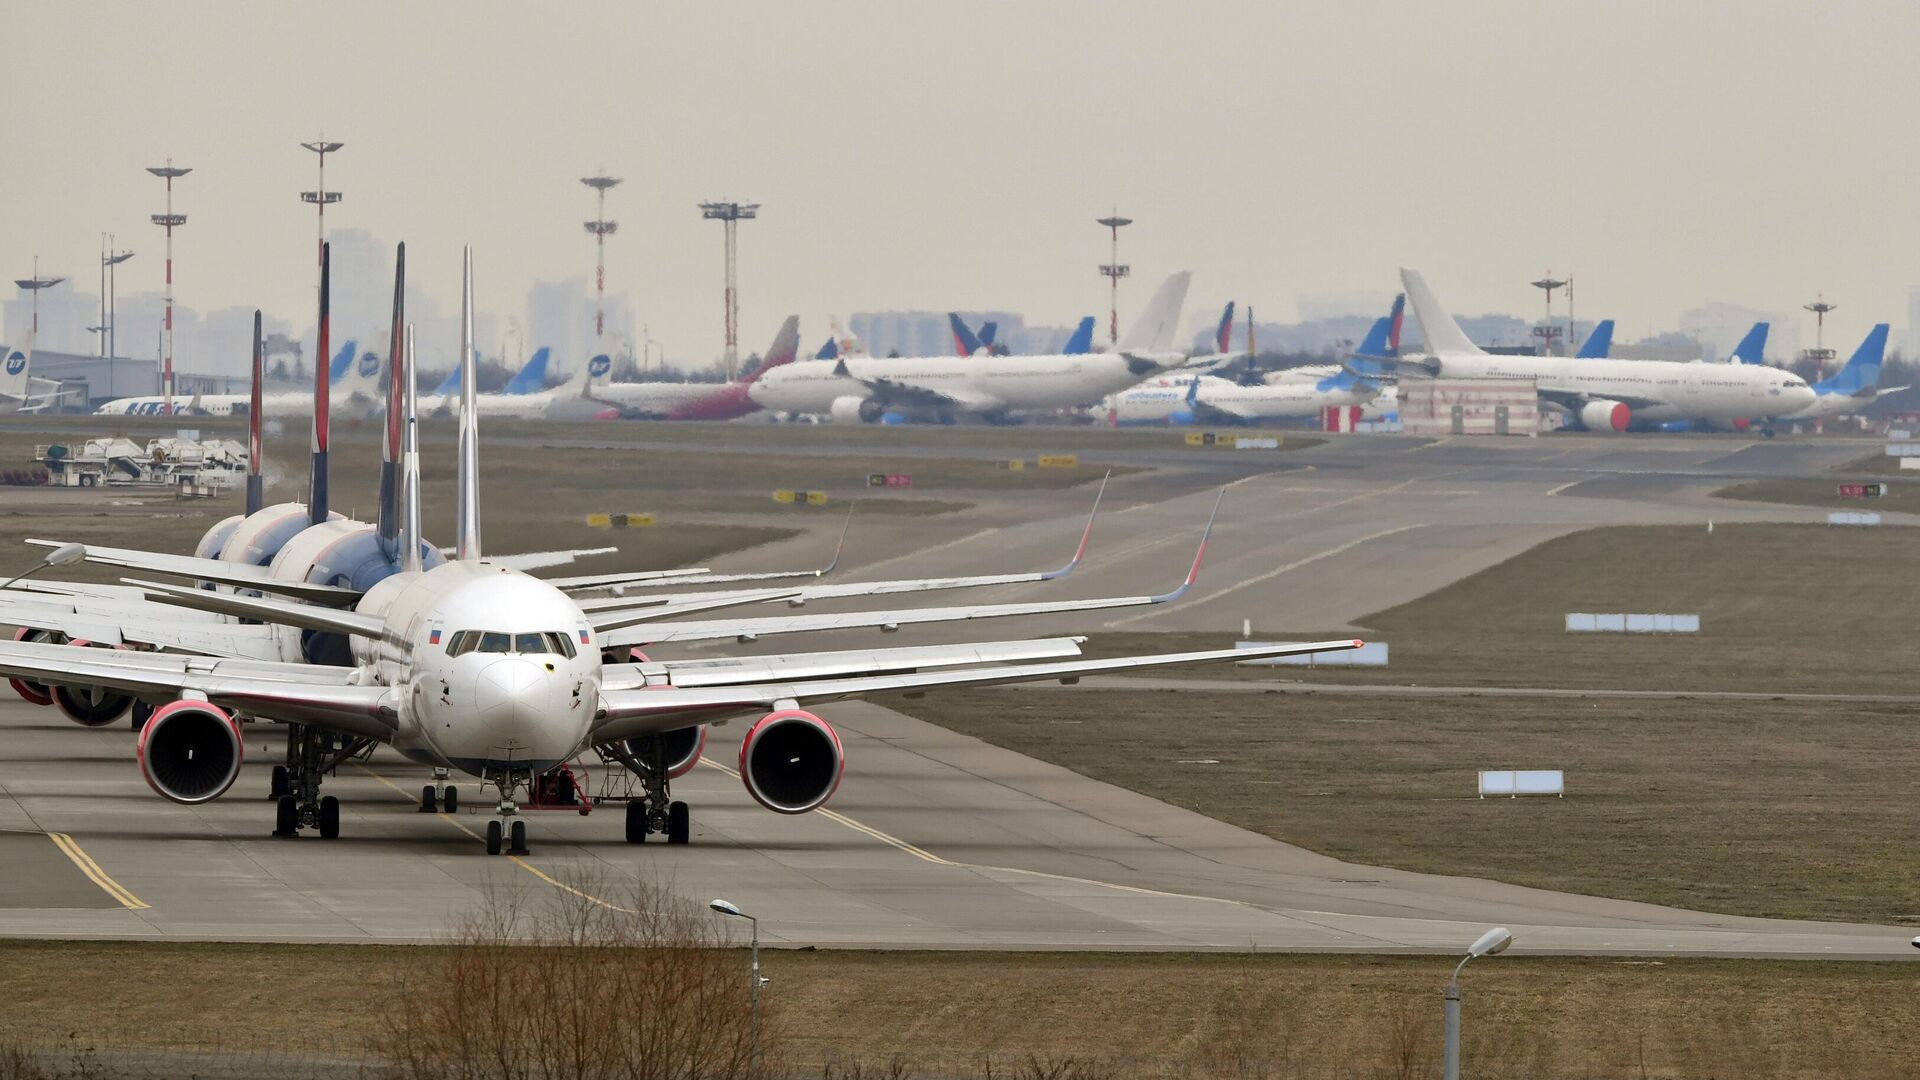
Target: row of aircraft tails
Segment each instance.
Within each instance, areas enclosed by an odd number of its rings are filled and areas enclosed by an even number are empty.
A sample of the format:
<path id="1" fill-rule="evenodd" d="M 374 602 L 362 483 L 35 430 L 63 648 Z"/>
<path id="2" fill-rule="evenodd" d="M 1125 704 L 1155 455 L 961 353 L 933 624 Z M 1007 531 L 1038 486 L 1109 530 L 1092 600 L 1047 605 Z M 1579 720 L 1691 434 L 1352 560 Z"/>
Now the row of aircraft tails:
<path id="1" fill-rule="evenodd" d="M 48 568 L 89 561 L 127 574 L 114 585 L 27 578 L 0 589 L 0 622 L 20 628 L 0 649 L 0 672 L 23 699 L 95 728 L 131 717 L 133 765 L 158 797 L 194 805 L 228 794 L 241 774 L 246 723 L 279 725 L 287 739 L 270 777 L 274 835 L 338 837 L 343 829 L 341 804 L 321 788 L 336 766 L 387 745 L 420 766 L 422 811 L 457 811 L 464 777 L 480 782 L 467 799 L 489 809 L 487 852 L 527 851 L 526 804 L 572 776 L 567 765 L 587 755 L 632 774 L 639 795 L 626 804 L 625 840 L 688 842 L 690 808 L 672 797 L 672 783 L 699 762 L 711 724 L 746 722 L 737 769 L 750 798 L 777 814 L 806 814 L 829 802 L 847 767 L 842 741 L 814 706 L 871 694 L 1079 678 L 1085 674 L 1356 648 L 1352 639 L 1088 660 L 1077 637 L 655 660 L 642 647 L 866 628 L 884 632 L 919 625 L 1169 604 L 1197 582 L 1213 521 L 1196 522 L 1198 553 L 1169 570 L 1168 591 L 1153 594 L 832 612 L 797 609 L 848 597 L 901 596 L 1058 581 L 1088 557 L 1099 497 L 1069 559 L 1057 568 L 849 583 L 832 580 L 848 532 L 825 567 L 722 576 L 700 568 L 648 568 L 590 575 L 533 577 L 590 551 L 487 552 L 482 543 L 482 468 L 472 331 L 472 257 L 464 260 L 455 506 L 450 545 L 428 539 L 419 487 L 421 397 L 415 384 L 413 331 L 404 318 L 405 245 L 399 251 L 387 376 L 381 381 L 385 418 L 374 522 L 355 521 L 330 508 L 330 365 L 315 371 L 307 502 L 266 503 L 261 480 L 262 352 L 257 314 L 246 511 L 215 524 L 189 554 L 38 539 Z M 322 248 L 319 339 L 329 351 L 329 253 Z M 1141 354 L 1162 343 L 1157 326 L 1132 339 Z M 1122 368 L 1137 354 L 1123 349 L 1107 358 Z"/>

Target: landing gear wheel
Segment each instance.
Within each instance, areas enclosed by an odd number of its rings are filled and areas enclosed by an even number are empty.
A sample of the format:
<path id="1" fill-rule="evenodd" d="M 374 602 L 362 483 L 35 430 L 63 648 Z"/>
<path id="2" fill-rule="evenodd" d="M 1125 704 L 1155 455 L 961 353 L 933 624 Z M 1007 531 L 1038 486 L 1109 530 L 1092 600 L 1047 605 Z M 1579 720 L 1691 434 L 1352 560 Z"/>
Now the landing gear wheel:
<path id="1" fill-rule="evenodd" d="M 129 712 L 130 725 L 134 731 L 141 731 L 154 712 L 154 706 L 144 702 L 136 701 Z"/>
<path id="2" fill-rule="evenodd" d="M 444 792 L 441 805 L 444 812 L 449 814 L 458 813 L 458 799 L 457 788 L 453 786 L 447 786 Z"/>
<path id="3" fill-rule="evenodd" d="M 293 838 L 298 836 L 298 809 L 296 801 L 291 795 L 282 795 L 277 798 L 276 805 L 275 827 L 273 831 L 274 836 L 284 838 Z"/>
<path id="4" fill-rule="evenodd" d="M 324 839 L 336 839 L 339 834 L 339 800 L 333 796 L 325 796 L 320 801 L 318 817 L 318 825 L 320 836 Z"/>
<path id="5" fill-rule="evenodd" d="M 631 844 L 643 843 L 650 831 L 646 803 L 638 798 L 627 802 L 625 829 L 626 841 Z"/>
<path id="6" fill-rule="evenodd" d="M 690 818 L 688 805 L 680 800 L 669 804 L 666 831 L 669 845 L 686 845 L 690 838 Z"/>
<path id="7" fill-rule="evenodd" d="M 516 820 L 512 824 L 510 833 L 511 845 L 508 849 L 508 854 L 518 856 L 525 856 L 530 853 L 527 844 L 527 828 L 525 822 Z"/>
<path id="8" fill-rule="evenodd" d="M 433 784 L 423 786 L 419 808 L 420 813 L 435 813 L 438 808 L 438 802 Z"/>
<path id="9" fill-rule="evenodd" d="M 271 770 L 269 799 L 282 799 L 290 795 L 290 776 L 288 768 L 283 765 L 275 765 Z"/>
<path id="10" fill-rule="evenodd" d="M 502 837 L 503 831 L 501 822 L 497 820 L 487 822 L 486 835 L 486 850 L 489 855 L 500 855 L 502 848 Z"/>

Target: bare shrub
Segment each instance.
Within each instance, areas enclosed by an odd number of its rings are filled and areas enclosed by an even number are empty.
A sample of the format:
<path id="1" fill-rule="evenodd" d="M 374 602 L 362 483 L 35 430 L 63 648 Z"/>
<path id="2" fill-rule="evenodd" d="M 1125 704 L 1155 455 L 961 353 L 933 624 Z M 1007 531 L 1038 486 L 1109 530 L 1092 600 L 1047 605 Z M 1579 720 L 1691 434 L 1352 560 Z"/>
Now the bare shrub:
<path id="1" fill-rule="evenodd" d="M 596 882 L 576 877 L 528 902 L 523 893 L 489 890 L 480 908 L 460 924 L 447 947 L 429 951 L 401 977 L 381 1050 L 404 1080 L 742 1080 L 754 1076 L 747 968 L 710 914 L 656 884 L 639 880 L 613 898 Z"/>
<path id="2" fill-rule="evenodd" d="M 36 1056 L 19 1043 L 9 1041 L 0 1044 L 0 1080 L 50 1080 L 52 1074 L 41 1066 Z"/>

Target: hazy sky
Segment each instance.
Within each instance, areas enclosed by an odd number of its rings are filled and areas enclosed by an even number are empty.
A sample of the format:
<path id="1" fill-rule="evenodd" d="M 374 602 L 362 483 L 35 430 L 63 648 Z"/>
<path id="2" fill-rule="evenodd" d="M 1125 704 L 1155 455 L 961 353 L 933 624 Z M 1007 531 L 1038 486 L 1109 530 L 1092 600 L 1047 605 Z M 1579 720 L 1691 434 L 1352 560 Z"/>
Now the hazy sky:
<path id="1" fill-rule="evenodd" d="M 1910 0 L 1786 3 L 1159 3 L 420 3 L 8 3 L 0 21 L 11 69 L 0 243 L 7 279 L 41 268 L 92 282 L 102 230 L 139 249 L 121 289 L 158 288 L 162 185 L 141 170 L 171 157 L 197 170 L 179 185 L 178 299 L 202 311 L 242 303 L 297 318 L 311 305 L 313 213 L 295 194 L 313 186 L 313 156 L 296 145 L 324 133 L 347 142 L 327 176 L 347 196 L 328 220 L 409 242 L 411 275 L 450 304 L 457 299 L 459 244 L 476 244 L 483 307 L 516 313 L 529 282 L 591 273 L 590 194 L 576 180 L 602 167 L 627 179 L 610 200 L 609 277 L 676 357 L 713 356 L 721 345 L 721 232 L 694 205 L 718 197 L 765 204 L 741 235 L 742 351 L 760 348 L 791 310 L 808 338 L 824 335 L 826 315 L 885 308 L 1007 308 L 1050 323 L 1106 310 L 1105 235 L 1091 220 L 1114 205 L 1139 221 L 1124 234 L 1123 320 L 1165 271 L 1195 269 L 1194 304 L 1237 297 L 1267 319 L 1292 318 L 1298 296 L 1394 291 L 1396 266 L 1420 265 L 1456 309 L 1534 312 L 1538 294 L 1524 283 L 1546 269 L 1577 272 L 1582 316 L 1616 316 L 1626 339 L 1710 298 L 1786 310 L 1823 291 L 1840 305 L 1829 336 L 1844 343 L 1880 319 L 1902 328 L 1920 240 L 1920 145 L 1912 137 L 1920 6 Z"/>

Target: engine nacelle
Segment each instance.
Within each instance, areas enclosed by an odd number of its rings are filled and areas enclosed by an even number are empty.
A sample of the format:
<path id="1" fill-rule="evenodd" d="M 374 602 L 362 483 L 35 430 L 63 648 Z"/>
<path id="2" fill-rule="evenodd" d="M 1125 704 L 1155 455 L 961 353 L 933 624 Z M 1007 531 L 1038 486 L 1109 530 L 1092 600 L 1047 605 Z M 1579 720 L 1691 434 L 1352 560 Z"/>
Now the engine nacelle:
<path id="1" fill-rule="evenodd" d="M 703 755 L 707 729 L 705 725 L 695 726 L 627 740 L 625 746 L 626 751 L 633 756 L 644 761 L 654 748 L 653 741 L 658 740 L 663 751 L 669 778 L 676 779 L 690 772 L 698 763 Z"/>
<path id="2" fill-rule="evenodd" d="M 832 420 L 839 423 L 869 422 L 870 418 L 868 414 L 869 398 L 848 395 L 835 398 L 828 411 Z M 877 409 L 873 415 L 879 415 Z"/>
<path id="3" fill-rule="evenodd" d="M 748 793 L 765 808 L 783 814 L 807 813 L 825 804 L 837 788 L 844 772 L 844 750 L 836 732 L 824 720 L 802 709 L 771 712 L 755 723 L 742 740 L 739 770 Z"/>
<path id="4" fill-rule="evenodd" d="M 143 777 L 155 792 L 171 801 L 187 804 L 205 803 L 225 793 L 238 777 L 243 757 L 243 742 L 237 722 L 227 711 L 203 701 L 175 701 L 156 709 L 140 733 L 135 752 Z"/>
<path id="5" fill-rule="evenodd" d="M 7 682 L 21 698 L 34 705 L 45 706 L 53 703 L 52 689 L 43 683 L 17 677 L 10 677 Z M 56 643 L 58 639 L 53 631 L 30 628 L 20 628 L 15 631 L 14 640 L 32 643 Z"/>
<path id="6" fill-rule="evenodd" d="M 1590 432 L 1615 433 L 1626 431 L 1631 419 L 1631 411 L 1625 403 L 1600 399 L 1590 401 L 1581 407 L 1578 413 L 1580 424 Z"/>
<path id="7" fill-rule="evenodd" d="M 53 702 L 62 714 L 75 723 L 87 727 L 102 727 L 123 717 L 136 701 L 132 695 L 98 686 L 54 685 L 50 691 Z M 76 638 L 67 644 L 76 647 L 94 647 L 90 641 Z M 121 645 L 115 647 L 124 650 L 127 646 Z"/>

